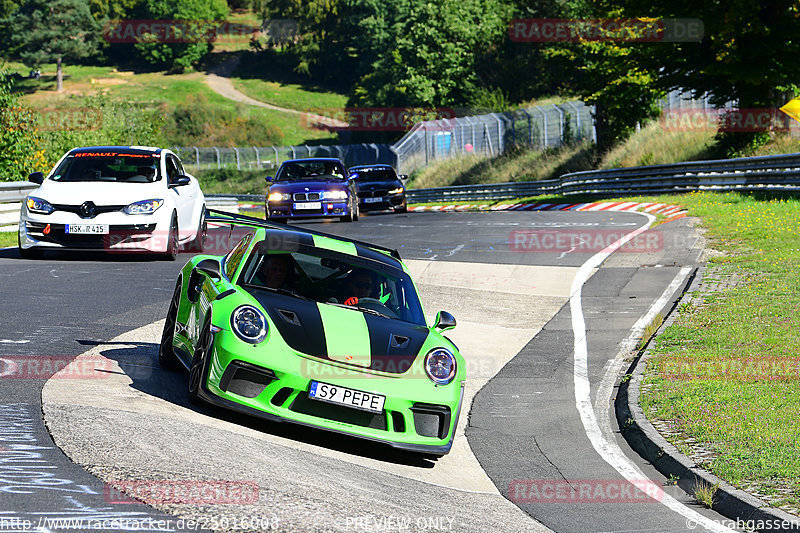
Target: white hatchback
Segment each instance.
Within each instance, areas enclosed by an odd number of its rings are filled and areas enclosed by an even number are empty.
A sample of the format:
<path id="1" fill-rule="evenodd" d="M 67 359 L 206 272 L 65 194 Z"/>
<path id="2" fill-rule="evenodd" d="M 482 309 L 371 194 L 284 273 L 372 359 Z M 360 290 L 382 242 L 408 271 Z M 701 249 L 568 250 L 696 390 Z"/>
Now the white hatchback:
<path id="1" fill-rule="evenodd" d="M 37 258 L 47 249 L 84 250 L 90 249 L 114 252 L 149 252 L 161 254 L 170 259 L 175 259 L 181 246 L 191 251 L 202 252 L 206 237 L 205 198 L 196 179 L 185 171 L 178 157 L 168 149 L 134 146 L 98 146 L 72 149 L 61 158 L 47 177 L 40 172 L 31 174 L 28 180 L 41 185 L 27 196 L 21 207 L 19 230 L 19 250 L 22 258 Z"/>

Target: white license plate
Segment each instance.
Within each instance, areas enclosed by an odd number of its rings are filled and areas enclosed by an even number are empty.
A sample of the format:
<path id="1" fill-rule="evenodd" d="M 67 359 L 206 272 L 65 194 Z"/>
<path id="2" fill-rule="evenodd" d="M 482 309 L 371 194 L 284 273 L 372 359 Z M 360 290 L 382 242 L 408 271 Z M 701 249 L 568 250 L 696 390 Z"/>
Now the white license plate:
<path id="1" fill-rule="evenodd" d="M 381 197 L 376 197 L 374 198 L 365 198 L 365 203 L 379 203 L 384 201 L 385 200 Z"/>
<path id="2" fill-rule="evenodd" d="M 294 210 L 312 210 L 321 209 L 321 202 L 305 202 L 303 203 L 294 203 Z"/>
<path id="3" fill-rule="evenodd" d="M 65 227 L 65 233 L 72 234 L 109 234 L 109 224 L 70 224 Z"/>
<path id="4" fill-rule="evenodd" d="M 309 398 L 328 402 L 374 413 L 382 413 L 385 401 L 385 396 L 365 392 L 334 385 L 312 381 L 309 393 Z"/>

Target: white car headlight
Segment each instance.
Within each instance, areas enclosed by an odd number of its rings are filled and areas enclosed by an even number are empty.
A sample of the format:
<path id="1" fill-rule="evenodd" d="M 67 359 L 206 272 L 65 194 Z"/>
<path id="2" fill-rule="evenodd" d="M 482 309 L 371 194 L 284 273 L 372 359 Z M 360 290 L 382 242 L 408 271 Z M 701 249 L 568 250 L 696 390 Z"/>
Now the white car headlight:
<path id="1" fill-rule="evenodd" d="M 456 374 L 456 360 L 453 354 L 448 350 L 444 348 L 435 348 L 429 352 L 426 356 L 424 364 L 427 375 L 433 382 L 439 385 L 445 385 L 451 382 L 454 378 Z"/>
<path id="2" fill-rule="evenodd" d="M 50 214 L 55 210 L 53 206 L 48 202 L 40 198 L 28 196 L 26 202 L 27 209 L 30 213 L 43 214 Z"/>
<path id="3" fill-rule="evenodd" d="M 347 198 L 347 192 L 344 190 L 332 190 L 330 191 L 325 191 L 323 194 L 323 199 L 328 200 L 343 200 Z"/>
<path id="4" fill-rule="evenodd" d="M 254 307 L 249 305 L 243 305 L 234 310 L 231 316 L 231 323 L 233 330 L 239 338 L 248 343 L 257 344 L 263 341 L 266 337 L 268 328 L 266 319 L 261 311 Z"/>
<path id="5" fill-rule="evenodd" d="M 150 199 L 131 203 L 122 210 L 127 214 L 134 215 L 152 214 L 162 206 L 165 200 L 161 199 Z"/>
<path id="6" fill-rule="evenodd" d="M 274 203 L 286 201 L 290 200 L 291 194 L 286 193 L 273 192 L 268 197 L 268 202 L 272 202 Z"/>

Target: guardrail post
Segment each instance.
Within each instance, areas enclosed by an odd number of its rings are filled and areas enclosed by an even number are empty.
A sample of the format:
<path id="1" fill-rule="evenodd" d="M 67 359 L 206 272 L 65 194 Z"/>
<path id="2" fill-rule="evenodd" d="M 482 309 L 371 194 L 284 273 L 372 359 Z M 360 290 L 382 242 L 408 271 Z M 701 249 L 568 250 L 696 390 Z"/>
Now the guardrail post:
<path id="1" fill-rule="evenodd" d="M 200 167 L 200 162 L 199 149 L 195 146 L 191 147 L 193 148 L 195 153 L 196 167 L 199 171 Z"/>
<path id="2" fill-rule="evenodd" d="M 277 149 L 278 148 L 273 145 L 272 147 L 274 151 L 275 155 L 275 164 L 277 167 L 280 163 L 279 158 L 279 154 Z"/>
<path id="3" fill-rule="evenodd" d="M 217 158 L 217 169 L 220 169 L 221 167 L 220 153 L 218 148 L 215 146 L 212 148 L 215 150 Z"/>
<path id="4" fill-rule="evenodd" d="M 292 159 L 296 159 L 296 152 L 294 146 L 290 146 L 289 148 L 290 148 L 292 155 Z"/>
<path id="5" fill-rule="evenodd" d="M 256 168 L 259 169 L 260 169 L 260 157 L 259 152 L 257 147 L 254 146 L 252 147 L 255 153 L 256 157 Z"/>
<path id="6" fill-rule="evenodd" d="M 307 157 L 311 158 L 311 151 L 309 146 L 308 145 L 304 145 L 307 151 Z"/>

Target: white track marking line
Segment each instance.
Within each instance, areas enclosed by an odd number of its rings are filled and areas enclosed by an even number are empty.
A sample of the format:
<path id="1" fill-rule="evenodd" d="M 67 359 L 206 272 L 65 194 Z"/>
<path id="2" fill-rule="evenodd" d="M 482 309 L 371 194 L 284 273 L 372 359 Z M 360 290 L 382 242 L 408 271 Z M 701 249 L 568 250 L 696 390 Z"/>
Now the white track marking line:
<path id="1" fill-rule="evenodd" d="M 570 299 L 570 306 L 574 339 L 574 381 L 576 406 L 586 433 L 596 452 L 626 479 L 634 484 L 646 478 L 642 471 L 622 451 L 616 443 L 605 438 L 600 428 L 592 405 L 590 383 L 588 375 L 588 352 L 585 323 L 581 305 L 582 287 L 589 278 L 594 268 L 598 267 L 609 255 L 630 240 L 648 229 L 655 219 L 654 215 L 642 214 L 648 218 L 647 224 L 627 234 L 595 255 L 582 265 L 573 281 Z M 668 494 L 662 492 L 660 503 L 698 525 L 716 533 L 730 533 L 734 531 L 714 521 L 687 507 Z"/>
<path id="2" fill-rule="evenodd" d="M 613 440 L 613 433 L 609 413 L 614 384 L 625 362 L 625 357 L 631 353 L 642 336 L 646 327 L 650 323 L 688 276 L 692 269 L 691 267 L 683 267 L 678 273 L 670 284 L 648 310 L 632 327 L 629 335 L 620 345 L 620 349 L 614 358 L 608 361 L 603 379 L 597 389 L 595 406 L 599 424 L 607 440 Z"/>

